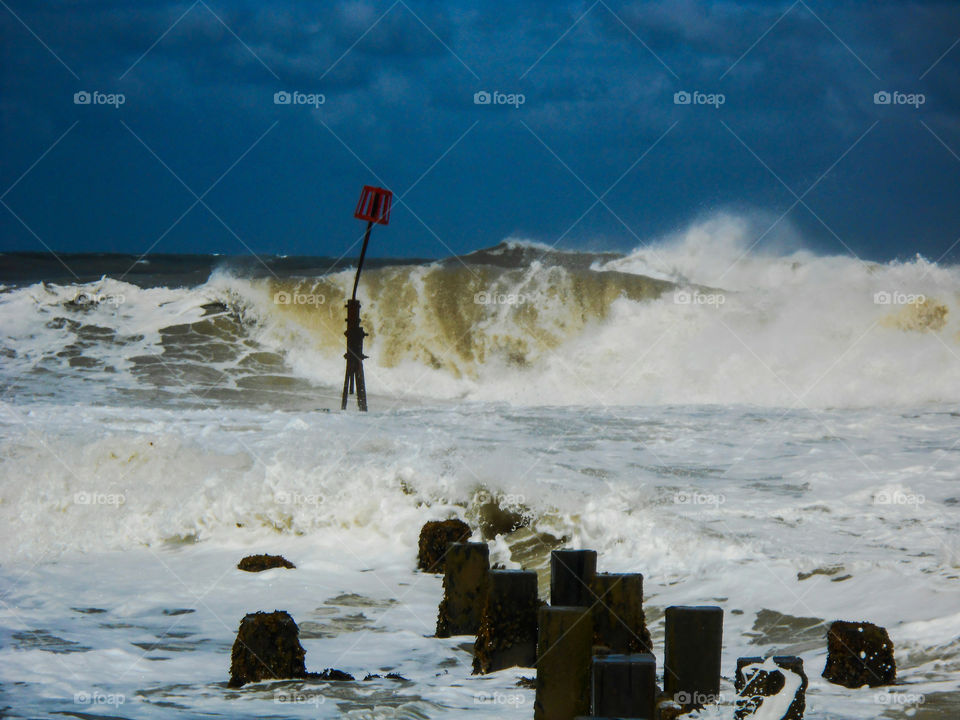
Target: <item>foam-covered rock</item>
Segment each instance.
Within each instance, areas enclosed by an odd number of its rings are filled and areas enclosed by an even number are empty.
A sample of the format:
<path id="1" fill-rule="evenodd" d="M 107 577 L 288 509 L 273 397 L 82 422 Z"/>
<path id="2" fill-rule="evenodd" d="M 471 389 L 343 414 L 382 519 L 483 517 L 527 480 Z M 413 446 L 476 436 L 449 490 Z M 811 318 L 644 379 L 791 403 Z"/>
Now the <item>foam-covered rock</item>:
<path id="1" fill-rule="evenodd" d="M 738 658 L 735 677 L 736 701 L 735 720 L 742 720 L 751 717 L 761 717 L 773 720 L 802 720 L 805 709 L 805 693 L 808 686 L 808 679 L 804 671 L 802 659 L 795 656 L 776 656 L 765 660 L 760 657 Z"/>
<path id="2" fill-rule="evenodd" d="M 892 684 L 896 677 L 896 665 L 894 657 L 894 647 L 886 629 L 868 622 L 857 622 L 837 621 L 832 623 L 827 633 L 828 657 L 822 676 L 832 683 L 851 688 L 858 688 L 866 685 L 873 687 Z"/>

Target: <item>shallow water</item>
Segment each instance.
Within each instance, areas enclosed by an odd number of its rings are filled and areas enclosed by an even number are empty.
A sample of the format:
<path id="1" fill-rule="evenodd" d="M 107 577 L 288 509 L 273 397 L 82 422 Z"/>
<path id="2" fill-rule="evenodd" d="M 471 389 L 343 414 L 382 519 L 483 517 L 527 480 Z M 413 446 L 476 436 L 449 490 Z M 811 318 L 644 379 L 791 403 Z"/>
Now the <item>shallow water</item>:
<path id="1" fill-rule="evenodd" d="M 725 608 L 723 703 L 700 716 L 730 718 L 737 657 L 789 653 L 802 655 L 810 682 L 806 717 L 818 720 L 889 717 L 952 720 L 960 715 L 960 311 L 960 273 L 922 259 L 882 264 L 798 252 L 783 256 L 743 254 L 751 241 L 737 220 L 721 216 L 661 245 L 624 256 L 556 252 L 526 243 L 507 243 L 460 260 L 370 269 L 361 285 L 371 413 L 338 410 L 343 363 L 343 295 L 353 276 L 312 259 L 273 259 L 261 274 L 211 258 L 166 258 L 125 277 L 87 256 L 82 281 L 38 282 L 46 269 L 29 265 L 0 289 L 0 713 L 13 717 L 182 717 L 530 718 L 533 692 L 514 685 L 530 668 L 472 677 L 469 638 L 433 639 L 441 579 L 414 571 L 417 537 L 424 521 L 460 516 L 491 544 L 491 561 L 540 571 L 541 594 L 548 590 L 547 559 L 556 546 L 597 549 L 600 570 L 644 573 L 648 623 L 662 664 L 663 613 L 672 604 L 716 604 Z M 227 689 L 230 648 L 244 613 L 285 608 L 298 621 L 310 671 L 334 667 L 354 673 L 357 683 L 281 682 Z M 849 691 L 823 681 L 826 622 L 864 619 L 889 628 L 900 667 L 897 687 Z M 298 568 L 253 575 L 235 569 L 241 556 L 262 552 L 284 553 Z M 394 672 L 407 680 L 362 679 Z"/>
<path id="2" fill-rule="evenodd" d="M 810 678 L 807 718 L 954 717 L 960 695 L 960 521 L 953 407 L 814 412 L 725 408 L 539 408 L 426 406 L 352 414 L 237 409 L 199 410 L 38 405 L 4 408 L 2 431 L 3 543 L 0 672 L 8 712 L 13 718 L 65 713 L 126 717 L 212 716 L 327 717 L 530 717 L 533 692 L 513 685 L 532 670 L 508 670 L 486 678 L 471 677 L 468 638 L 432 639 L 441 579 L 415 572 L 416 537 L 423 521 L 453 514 L 477 521 L 493 499 L 518 511 L 527 527 L 492 542 L 492 561 L 543 569 L 553 538 L 600 551 L 600 570 L 644 572 L 648 619 L 662 664 L 662 609 L 671 604 L 719 604 L 725 608 L 724 697 L 730 703 L 736 657 L 777 653 L 801 654 Z M 359 677 L 396 671 L 410 682 L 268 683 L 236 690 L 226 688 L 230 648 L 240 619 L 247 611 L 287 609 L 301 625 L 309 670 L 338 667 Z M 825 660 L 825 621 L 866 619 L 888 627 L 896 647 L 900 684 L 892 689 L 847 691 L 818 678 Z M 234 569 L 241 556 L 255 552 L 280 552 L 298 567 L 251 575 Z M 373 408 L 389 405 L 387 398 L 371 398 Z M 731 714 L 729 705 L 714 710 L 718 718 Z"/>

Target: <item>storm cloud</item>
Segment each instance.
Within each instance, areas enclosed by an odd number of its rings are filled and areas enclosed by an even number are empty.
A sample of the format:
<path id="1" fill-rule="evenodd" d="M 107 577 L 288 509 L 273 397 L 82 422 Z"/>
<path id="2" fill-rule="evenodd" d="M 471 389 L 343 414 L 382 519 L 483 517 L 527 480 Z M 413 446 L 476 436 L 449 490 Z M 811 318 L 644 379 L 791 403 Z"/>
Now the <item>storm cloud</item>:
<path id="1" fill-rule="evenodd" d="M 774 221 L 793 228 L 814 249 L 878 259 L 919 254 L 956 260 L 951 247 L 960 236 L 960 87 L 960 10 L 955 3 L 701 2 L 438 2 L 419 0 L 332 2 L 48 2 L 41 5 L 9 0 L 0 11 L 3 46 L 0 104 L 3 149 L 0 248 L 75 251 L 349 254 L 361 229 L 350 215 L 362 183 L 383 184 L 398 193 L 393 223 L 375 239 L 377 255 L 438 257 L 520 237 L 563 246 L 629 250 L 705 216 L 728 210 L 758 217 L 758 247 L 775 240 Z"/>

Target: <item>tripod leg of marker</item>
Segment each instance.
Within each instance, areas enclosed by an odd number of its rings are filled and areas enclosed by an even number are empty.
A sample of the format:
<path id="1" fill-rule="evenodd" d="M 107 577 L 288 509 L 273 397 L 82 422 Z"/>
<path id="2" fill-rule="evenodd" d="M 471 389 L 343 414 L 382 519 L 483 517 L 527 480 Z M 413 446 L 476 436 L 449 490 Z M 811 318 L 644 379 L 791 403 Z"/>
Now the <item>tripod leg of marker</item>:
<path id="1" fill-rule="evenodd" d="M 367 411 L 366 393 L 365 392 L 364 377 L 362 364 L 358 363 L 356 371 L 356 391 L 359 410 L 363 411 Z"/>

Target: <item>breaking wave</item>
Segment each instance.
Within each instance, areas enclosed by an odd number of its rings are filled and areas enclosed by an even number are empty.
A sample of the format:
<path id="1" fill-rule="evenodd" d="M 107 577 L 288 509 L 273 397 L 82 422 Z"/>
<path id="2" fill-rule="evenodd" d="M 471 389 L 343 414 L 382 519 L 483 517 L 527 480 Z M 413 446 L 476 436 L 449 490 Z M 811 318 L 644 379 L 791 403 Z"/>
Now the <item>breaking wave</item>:
<path id="1" fill-rule="evenodd" d="M 960 271 L 918 258 L 903 262 L 869 263 L 847 256 L 820 256 L 807 251 L 752 253 L 753 231 L 745 219 L 723 214 L 626 255 L 564 252 L 513 239 L 493 248 L 431 264 L 386 267 L 365 272 L 359 289 L 366 339 L 368 392 L 395 396 L 527 404 L 749 404 L 770 406 L 861 407 L 960 400 Z M 39 284 L 0 289 L 4 380 L 25 394 L 82 381 L 84 388 L 121 388 L 137 397 L 212 394 L 239 400 L 245 394 L 337 394 L 343 373 L 344 300 L 352 283 L 351 270 L 316 277 L 254 278 L 221 267 L 203 285 L 187 288 L 143 288 L 106 277 L 95 283 L 68 285 Z"/>

